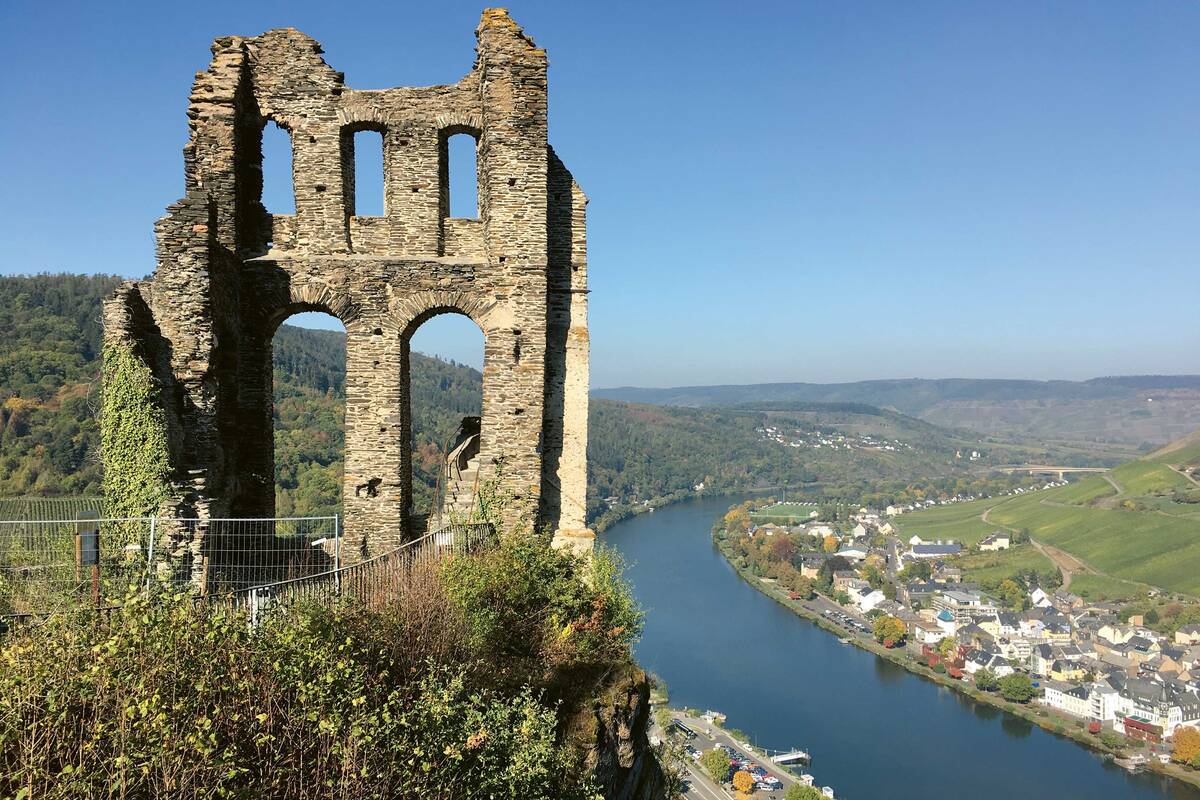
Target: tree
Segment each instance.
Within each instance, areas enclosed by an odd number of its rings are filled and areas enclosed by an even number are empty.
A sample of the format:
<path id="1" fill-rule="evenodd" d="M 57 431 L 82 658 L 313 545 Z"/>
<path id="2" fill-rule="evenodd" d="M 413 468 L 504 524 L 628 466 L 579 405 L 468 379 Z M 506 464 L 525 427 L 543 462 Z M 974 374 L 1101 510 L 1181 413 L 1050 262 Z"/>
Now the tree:
<path id="1" fill-rule="evenodd" d="M 788 787 L 783 800 L 824 800 L 824 796 L 815 788 L 796 783 Z"/>
<path id="2" fill-rule="evenodd" d="M 1144 622 L 1148 625 L 1156 625 L 1160 620 L 1160 616 L 1155 608 L 1150 608 L 1144 615 Z"/>
<path id="3" fill-rule="evenodd" d="M 735 790 L 744 795 L 752 793 L 755 785 L 755 779 L 750 773 L 743 770 L 739 770 L 734 774 L 732 782 Z"/>
<path id="4" fill-rule="evenodd" d="M 1200 730 L 1190 726 L 1180 726 L 1173 736 L 1174 749 L 1172 755 L 1172 760 L 1189 765 L 1200 756 Z"/>
<path id="5" fill-rule="evenodd" d="M 827 553 L 833 553 L 837 551 L 839 544 L 839 539 L 831 533 L 823 538 L 823 550 Z"/>
<path id="6" fill-rule="evenodd" d="M 958 643 L 954 636 L 947 636 L 938 643 L 937 652 L 944 658 L 951 659 L 955 657 L 957 653 Z"/>
<path id="7" fill-rule="evenodd" d="M 715 748 L 704 753 L 700 759 L 700 765 L 717 783 L 724 783 L 729 777 L 731 763 L 726 751 Z"/>
<path id="8" fill-rule="evenodd" d="M 1010 578 L 1003 581 L 998 587 L 997 592 L 1001 599 L 1008 608 L 1015 610 L 1022 610 L 1024 606 L 1026 598 L 1026 594 L 1023 588 L 1015 581 Z"/>
<path id="9" fill-rule="evenodd" d="M 917 560 L 904 567 L 900 574 L 901 578 L 906 581 L 930 581 L 932 574 L 932 568 L 929 562 L 925 560 Z"/>
<path id="10" fill-rule="evenodd" d="M 1001 694 L 1005 699 L 1013 702 L 1026 703 L 1035 696 L 1036 692 L 1029 677 L 1022 673 L 1013 673 L 999 679 L 998 683 Z"/>
<path id="11" fill-rule="evenodd" d="M 749 528 L 749 513 L 744 506 L 735 506 L 728 511 L 724 516 L 724 520 L 726 531 L 731 535 L 740 535 L 746 533 Z"/>
<path id="12" fill-rule="evenodd" d="M 903 640 L 907 632 L 904 623 L 895 616 L 885 615 L 875 619 L 873 630 L 874 636 L 878 642 L 886 644 L 894 644 Z"/>
<path id="13" fill-rule="evenodd" d="M 772 560 L 789 564 L 796 553 L 796 549 L 795 545 L 787 535 L 781 535 L 773 538 L 770 547 L 769 556 Z"/>
<path id="14" fill-rule="evenodd" d="M 993 671 L 986 668 L 981 668 L 974 675 L 975 686 L 980 690 L 990 692 L 995 691 L 998 687 L 999 683 L 997 677 Z"/>

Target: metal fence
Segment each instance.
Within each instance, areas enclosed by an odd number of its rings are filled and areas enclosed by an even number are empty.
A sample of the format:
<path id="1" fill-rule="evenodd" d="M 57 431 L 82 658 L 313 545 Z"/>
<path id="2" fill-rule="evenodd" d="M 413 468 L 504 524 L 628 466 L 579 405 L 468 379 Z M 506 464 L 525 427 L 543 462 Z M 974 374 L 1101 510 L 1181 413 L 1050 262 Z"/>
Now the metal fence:
<path id="1" fill-rule="evenodd" d="M 488 523 L 447 525 L 384 554 L 323 573 L 288 579 L 260 585 L 225 595 L 221 601 L 246 610 L 254 623 L 266 609 L 298 601 L 327 601 L 338 597 L 351 598 L 367 604 L 386 602 L 404 585 L 404 581 L 425 566 L 448 557 L 477 552 L 492 543 L 496 537 L 494 527 Z"/>
<path id="2" fill-rule="evenodd" d="M 389 586 L 415 566 L 455 554 L 476 551 L 495 535 L 488 524 L 448 525 L 385 554 L 347 566 L 342 563 L 342 534 L 339 517 L 252 519 L 104 518 L 87 511 L 73 518 L 33 518 L 0 520 L 0 616 L 42 616 L 85 605 L 101 608 L 116 607 L 129 592 L 169 588 L 189 590 L 197 596 L 247 609 L 253 619 L 265 607 L 297 599 L 324 599 L 338 594 L 366 601 L 385 596 Z"/>
<path id="3" fill-rule="evenodd" d="M 33 518 L 0 520 L 0 615 L 53 613 L 86 602 L 99 606 L 116 604 L 130 591 L 159 586 L 193 590 L 197 594 L 228 593 L 264 584 L 336 571 L 341 565 L 341 531 L 338 517 L 259 519 L 101 518 L 91 514 L 72 518 Z"/>

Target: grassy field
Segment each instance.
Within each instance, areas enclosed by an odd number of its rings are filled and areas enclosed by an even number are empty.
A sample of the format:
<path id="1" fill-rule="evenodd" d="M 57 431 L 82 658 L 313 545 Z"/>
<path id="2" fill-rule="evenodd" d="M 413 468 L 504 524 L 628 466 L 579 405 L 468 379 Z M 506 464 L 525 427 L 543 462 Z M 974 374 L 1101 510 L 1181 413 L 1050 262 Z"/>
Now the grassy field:
<path id="1" fill-rule="evenodd" d="M 1011 528 L 1027 528 L 1035 539 L 1060 548 L 1084 560 L 1098 570 L 1117 577 L 1193 594 L 1200 594 L 1200 522 L 1193 519 L 1167 516 L 1151 511 L 1140 512 L 1112 509 L 1047 505 L 1044 501 L 1058 502 L 1054 489 L 1012 499 L 993 508 L 989 516 L 992 521 Z"/>
<path id="2" fill-rule="evenodd" d="M 773 505 L 764 507 L 751 513 L 751 518 L 757 522 L 767 522 L 767 521 L 796 523 L 809 521 L 811 512 L 818 510 L 815 505 L 789 502 L 781 502 Z"/>
<path id="3" fill-rule="evenodd" d="M 953 539 L 969 547 L 977 543 L 988 535 L 1000 529 L 998 525 L 985 523 L 980 518 L 983 511 L 1002 502 L 1008 498 L 991 498 L 983 500 L 961 503 L 898 516 L 892 522 L 905 540 L 917 534 L 924 540 Z"/>
<path id="4" fill-rule="evenodd" d="M 1094 475 L 1072 483 L 1057 490 L 1057 500 L 1062 502 L 1085 505 L 1100 499 L 1114 496 L 1116 491 L 1110 483 L 1101 476 Z"/>
<path id="5" fill-rule="evenodd" d="M 1043 575 L 1052 576 L 1058 571 L 1055 565 L 1032 545 L 1024 544 L 1003 551 L 974 553 L 959 558 L 956 562 L 963 571 L 963 580 L 976 582 L 985 587 L 993 589 L 1006 579 L 1033 571 Z"/>
<path id="6" fill-rule="evenodd" d="M 1183 476 L 1169 468 L 1166 464 L 1140 460 L 1127 463 L 1114 468 L 1111 472 L 1112 477 L 1122 488 L 1125 495 L 1136 496 L 1158 494 L 1190 488 L 1194 485 Z"/>
<path id="7" fill-rule="evenodd" d="M 1072 579 L 1070 591 L 1089 600 L 1098 601 L 1110 600 L 1108 601 L 1127 600 L 1144 594 L 1148 587 L 1144 585 L 1106 576 L 1087 574 L 1076 574 Z"/>

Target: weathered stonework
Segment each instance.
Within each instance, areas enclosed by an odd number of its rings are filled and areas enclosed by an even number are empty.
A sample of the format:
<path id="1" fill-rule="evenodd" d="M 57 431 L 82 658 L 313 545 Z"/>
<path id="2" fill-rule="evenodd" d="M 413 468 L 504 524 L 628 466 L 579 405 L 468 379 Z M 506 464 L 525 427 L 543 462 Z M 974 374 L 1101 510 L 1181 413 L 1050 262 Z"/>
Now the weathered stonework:
<path id="1" fill-rule="evenodd" d="M 475 67 L 456 85 L 355 91 L 323 60 L 318 42 L 291 28 L 215 41 L 211 66 L 195 79 L 189 109 L 190 139 L 184 150 L 186 195 L 157 223 L 157 269 L 151 280 L 125 283 L 105 305 L 105 341 L 132 349 L 158 379 L 166 419 L 173 491 L 165 509 L 184 517 L 274 516 L 271 342 L 279 323 L 299 311 L 323 311 L 340 319 L 347 330 L 345 516 L 348 551 L 363 557 L 391 548 L 414 534 L 409 396 L 409 342 L 414 331 L 432 315 L 460 312 L 476 322 L 485 335 L 480 472 L 512 498 L 511 521 L 554 532 L 556 546 L 591 546 L 585 520 L 588 359 L 585 216 L 586 197 L 547 143 L 546 56 L 501 9 L 488 9 L 481 16 Z M 262 129 L 271 120 L 291 133 L 296 214 L 270 215 L 262 205 Z M 379 131 L 384 142 L 385 212 L 380 218 L 354 214 L 354 134 L 361 130 Z M 447 138 L 462 132 L 477 139 L 479 219 L 449 218 Z"/>

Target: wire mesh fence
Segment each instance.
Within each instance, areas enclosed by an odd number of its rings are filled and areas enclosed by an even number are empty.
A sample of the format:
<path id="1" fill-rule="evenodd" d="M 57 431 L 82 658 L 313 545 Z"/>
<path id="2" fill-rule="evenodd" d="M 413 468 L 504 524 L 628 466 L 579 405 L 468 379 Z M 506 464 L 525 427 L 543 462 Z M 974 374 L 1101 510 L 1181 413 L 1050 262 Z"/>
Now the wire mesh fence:
<path id="1" fill-rule="evenodd" d="M 98 516 L 95 502 L 58 507 L 78 510 L 75 517 L 52 519 L 53 506 L 22 506 L 32 518 L 0 520 L 0 617 L 42 616 L 81 607 L 113 608 L 131 591 L 149 591 L 169 588 L 248 610 L 253 619 L 265 608 L 299 599 L 324 599 L 343 594 L 367 602 L 387 595 L 389 587 L 415 567 L 447 556 L 476 551 L 489 542 L 495 533 L 489 524 L 458 524 L 442 527 L 387 553 L 349 565 L 343 564 L 340 520 L 337 516 L 260 519 L 106 518 Z"/>

